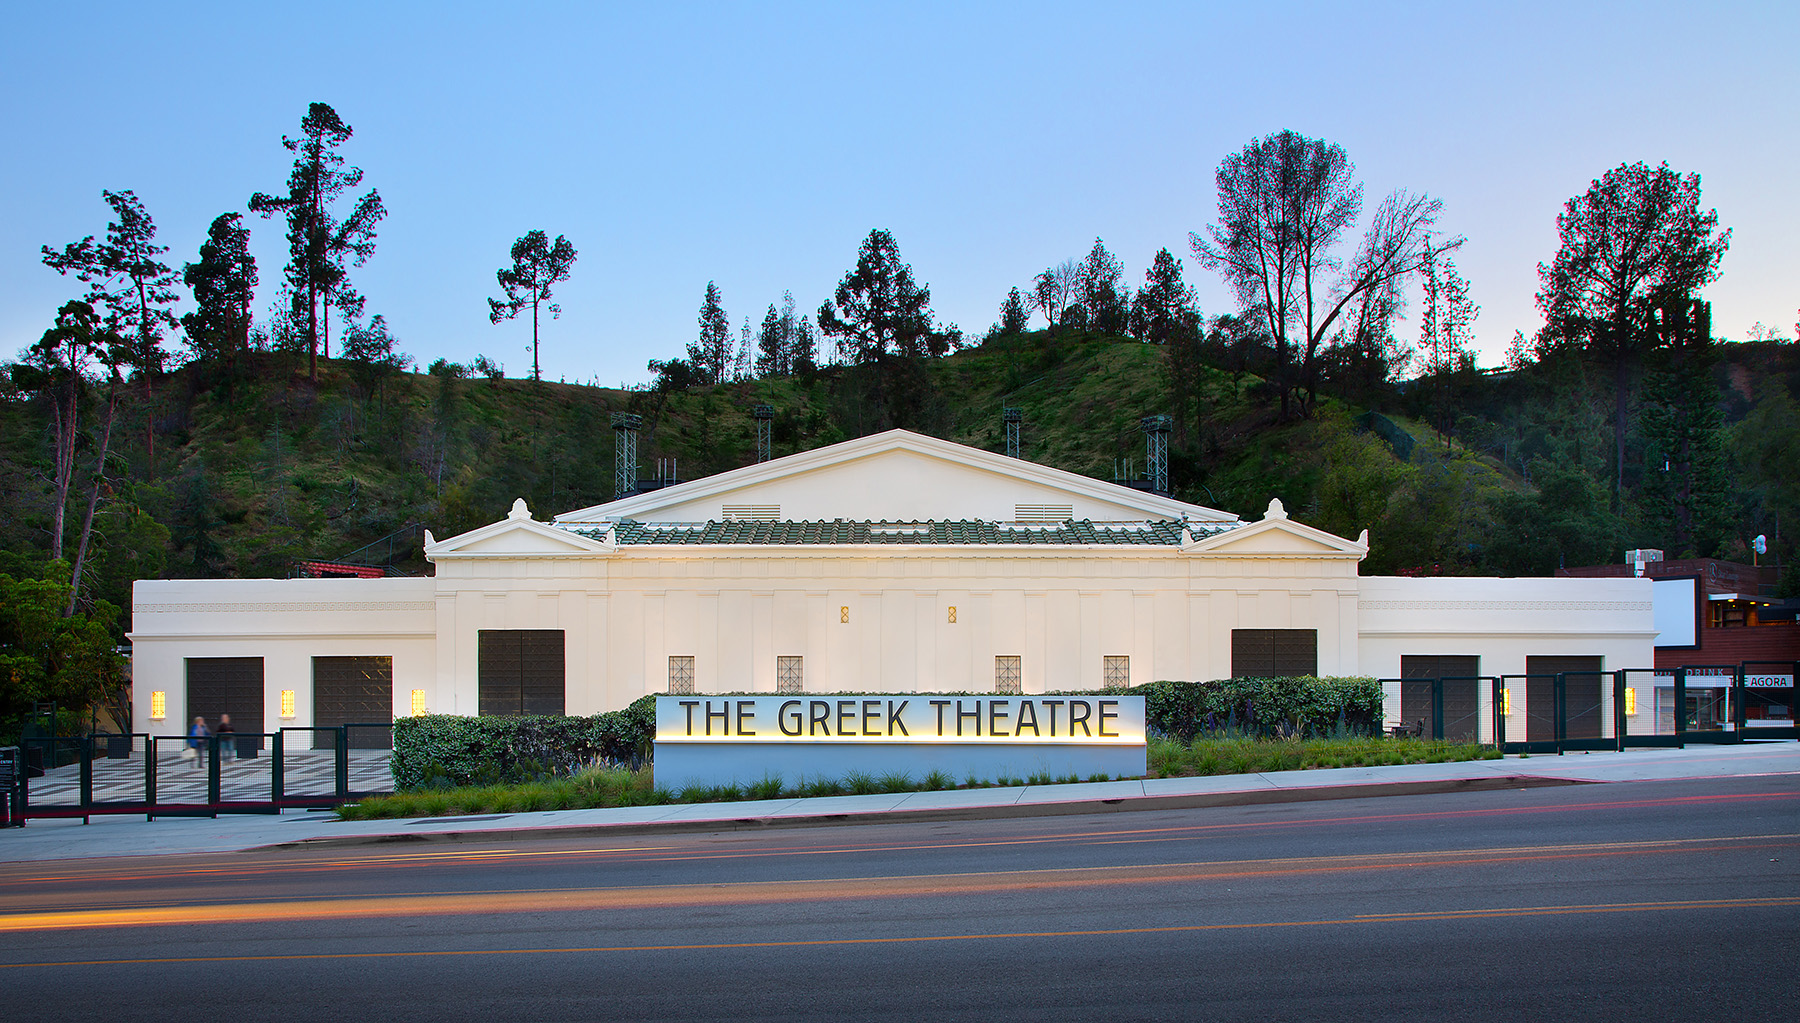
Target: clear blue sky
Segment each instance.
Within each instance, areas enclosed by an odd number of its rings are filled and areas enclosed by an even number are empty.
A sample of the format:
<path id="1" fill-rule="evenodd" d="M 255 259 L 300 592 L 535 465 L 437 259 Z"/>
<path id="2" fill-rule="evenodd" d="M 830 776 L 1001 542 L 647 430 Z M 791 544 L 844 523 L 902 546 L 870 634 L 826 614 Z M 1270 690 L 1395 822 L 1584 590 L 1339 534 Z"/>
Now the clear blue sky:
<path id="1" fill-rule="evenodd" d="M 646 379 L 645 361 L 684 353 L 707 280 L 717 280 L 735 325 L 791 291 L 804 311 L 828 297 L 871 227 L 891 229 L 941 317 L 979 336 L 1009 289 L 1103 237 L 1136 285 L 1159 246 L 1183 256 L 1207 316 L 1233 311 L 1229 292 L 1189 257 L 1186 237 L 1216 219 L 1215 166 L 1252 139 L 1286 127 L 1342 144 L 1374 200 L 1398 187 L 1444 199 L 1443 229 L 1469 237 L 1457 260 L 1483 310 L 1476 326 L 1483 365 L 1498 362 L 1514 330 L 1535 331 L 1536 264 L 1554 257 L 1556 213 L 1605 169 L 1637 159 L 1703 174 L 1704 200 L 1735 233 L 1721 280 L 1710 288 L 1717 334 L 1738 339 L 1758 320 L 1792 337 L 1800 295 L 1800 203 L 1796 203 L 1796 4 L 1433 4 L 1035 4 L 309 4 L 300 30 L 290 4 L 15 5 L 0 45 L 0 196 L 0 357 L 15 357 L 81 287 L 40 265 L 39 247 L 105 231 L 104 189 L 135 189 L 155 219 L 173 264 L 193 259 L 212 217 L 282 188 L 291 158 L 281 145 L 312 101 L 330 102 L 357 134 L 342 150 L 387 201 L 376 255 L 353 279 L 416 359 L 494 357 L 514 376 L 529 371 L 529 323 L 488 324 L 486 302 L 513 240 L 531 228 L 568 236 L 581 252 L 572 280 L 558 290 L 565 315 L 544 330 L 545 376 L 613 385 Z M 272 300 L 286 254 L 279 221 L 248 217 L 263 279 L 258 312 Z"/>

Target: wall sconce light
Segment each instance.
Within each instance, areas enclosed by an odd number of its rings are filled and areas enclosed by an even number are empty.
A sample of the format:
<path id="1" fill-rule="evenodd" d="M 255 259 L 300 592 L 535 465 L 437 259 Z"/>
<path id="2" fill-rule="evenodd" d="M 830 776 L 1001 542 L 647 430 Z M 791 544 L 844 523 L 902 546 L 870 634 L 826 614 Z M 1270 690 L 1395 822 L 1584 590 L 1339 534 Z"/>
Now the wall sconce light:
<path id="1" fill-rule="evenodd" d="M 840 623 L 849 623 L 849 610 L 848 606 L 840 606 Z"/>
<path id="2" fill-rule="evenodd" d="M 280 718 L 291 721 L 296 715 L 296 695 L 294 690 L 283 689 L 280 693 Z"/>
<path id="3" fill-rule="evenodd" d="M 956 606 L 952 605 L 948 606 L 947 617 L 947 621 L 949 624 L 953 624 L 957 623 L 957 610 Z"/>
<path id="4" fill-rule="evenodd" d="M 422 689 L 412 689 L 410 707 L 412 716 L 424 716 L 426 712 L 426 691 Z"/>
<path id="5" fill-rule="evenodd" d="M 1635 687 L 1627 687 L 1625 690 L 1625 713 L 1629 716 L 1634 716 L 1638 713 L 1637 706 L 1637 699 Z"/>
<path id="6" fill-rule="evenodd" d="M 159 690 L 151 692 L 151 705 L 150 716 L 151 720 L 162 721 L 166 718 L 166 692 Z"/>

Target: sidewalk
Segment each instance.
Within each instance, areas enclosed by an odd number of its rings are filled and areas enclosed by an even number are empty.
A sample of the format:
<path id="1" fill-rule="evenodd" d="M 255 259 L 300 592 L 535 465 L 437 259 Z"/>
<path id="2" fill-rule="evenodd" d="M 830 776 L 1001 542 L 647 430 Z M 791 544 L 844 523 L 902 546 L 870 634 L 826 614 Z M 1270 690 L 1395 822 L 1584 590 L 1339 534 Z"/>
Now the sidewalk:
<path id="1" fill-rule="evenodd" d="M 1472 762 L 924 792 L 357 822 L 341 821 L 329 811 L 146 820 L 139 816 L 96 816 L 90 824 L 64 820 L 35 820 L 23 829 L 0 829 L 0 862 L 229 851 L 275 846 L 334 846 L 413 841 L 514 841 L 542 837 L 631 835 L 675 830 L 692 831 L 1117 812 L 1560 785 L 1800 774 L 1800 742 L 1520 757 Z"/>

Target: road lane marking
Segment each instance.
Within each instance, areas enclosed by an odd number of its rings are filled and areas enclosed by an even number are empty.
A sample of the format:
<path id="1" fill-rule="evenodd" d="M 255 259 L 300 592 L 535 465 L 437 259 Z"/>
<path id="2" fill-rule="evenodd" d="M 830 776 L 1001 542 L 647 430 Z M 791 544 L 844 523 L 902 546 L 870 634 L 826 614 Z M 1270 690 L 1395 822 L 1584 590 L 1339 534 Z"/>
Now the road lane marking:
<path id="1" fill-rule="evenodd" d="M 141 868 L 130 871 L 76 871 L 6 879 L 6 865 L 0 865 L 0 886 L 15 884 L 49 884 L 83 880 L 165 880 L 179 876 L 261 876 L 370 867 L 439 863 L 449 865 L 457 861 L 500 862 L 515 858 L 565 858 L 626 856 L 629 862 L 681 862 L 873 852 L 937 851 L 1076 842 L 1109 845 L 1174 841 L 1216 833 L 1347 824 L 1370 824 L 1620 809 L 1661 808 L 1705 803 L 1795 800 L 1800 792 L 1723 794 L 1612 800 L 1560 805 L 1395 813 L 1119 829 L 1064 831 L 1032 836 L 941 842 L 838 843 L 824 846 L 793 845 L 713 851 L 698 845 L 630 846 L 549 850 L 487 849 L 442 849 L 349 858 L 341 853 L 325 856 L 271 860 L 265 865 L 246 867 L 238 864 L 170 869 L 166 860 L 154 868 Z M 461 840 L 470 842 L 473 833 L 464 832 Z"/>
<path id="2" fill-rule="evenodd" d="M 391 918 L 518 913 L 615 911 L 639 909 L 908 898 L 996 892 L 1071 889 L 1124 885 L 1197 883 L 1383 870 L 1486 867 L 1512 863 L 1796 846 L 1800 834 L 1573 844 L 1565 845 L 1164 864 L 675 885 L 469 891 L 228 901 L 219 900 L 150 905 L 73 908 L 0 914 L 0 933 L 128 927 Z"/>
<path id="3" fill-rule="evenodd" d="M 1101 937 L 1290 928 L 1345 926 L 1547 916 L 1800 907 L 1800 897 L 1731 899 L 1529 907 L 1497 910 L 1455 910 L 1421 913 L 1363 916 L 1339 919 L 1270 921 L 1104 929 L 845 938 L 774 941 L 531 948 L 527 949 L 401 950 L 357 952 L 102 959 L 0 963 L 0 970 L 47 968 L 261 962 L 429 958 L 654 952 L 681 952 L 992 941 L 1034 939 Z"/>

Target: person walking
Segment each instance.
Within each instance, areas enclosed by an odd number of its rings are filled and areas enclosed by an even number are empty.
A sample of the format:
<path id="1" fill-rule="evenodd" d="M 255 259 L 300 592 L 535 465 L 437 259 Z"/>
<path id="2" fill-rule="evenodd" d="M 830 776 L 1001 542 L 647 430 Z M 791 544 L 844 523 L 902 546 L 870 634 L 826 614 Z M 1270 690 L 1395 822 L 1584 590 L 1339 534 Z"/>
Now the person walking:
<path id="1" fill-rule="evenodd" d="M 194 760 L 196 767 L 201 768 L 205 767 L 207 741 L 211 735 L 203 716 L 196 716 L 188 734 L 188 747 L 194 751 Z"/>
<path id="2" fill-rule="evenodd" d="M 219 740 L 220 759 L 222 764 L 224 757 L 224 752 L 233 741 L 235 737 L 235 729 L 230 720 L 229 713 L 222 713 L 215 733 Z"/>

